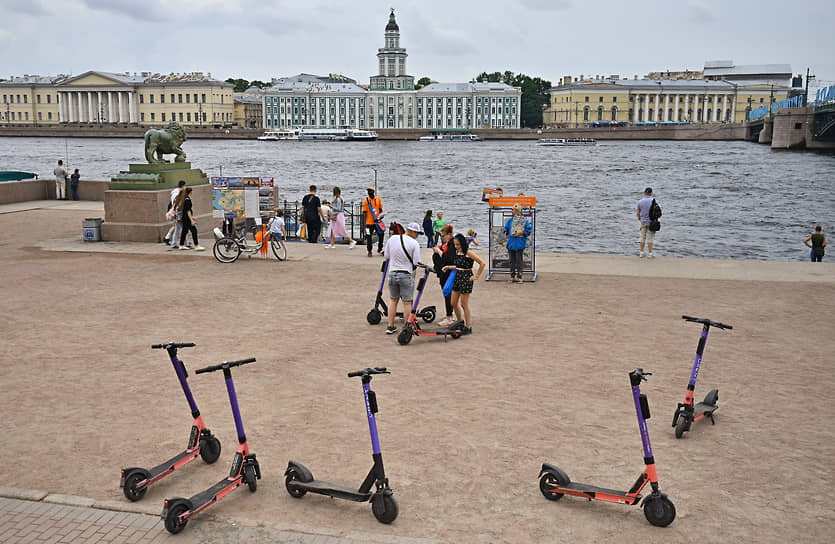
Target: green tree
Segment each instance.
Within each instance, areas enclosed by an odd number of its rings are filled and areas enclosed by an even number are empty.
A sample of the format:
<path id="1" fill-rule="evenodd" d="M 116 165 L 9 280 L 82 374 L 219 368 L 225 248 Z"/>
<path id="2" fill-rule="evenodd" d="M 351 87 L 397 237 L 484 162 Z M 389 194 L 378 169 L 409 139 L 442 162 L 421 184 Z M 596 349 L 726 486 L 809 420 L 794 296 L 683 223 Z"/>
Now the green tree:
<path id="1" fill-rule="evenodd" d="M 250 86 L 254 86 L 260 88 L 258 89 L 262 89 L 267 88 L 271 86 L 271 84 L 258 80 L 254 80 L 249 83 Z"/>
<path id="2" fill-rule="evenodd" d="M 240 93 L 245 91 L 250 85 L 249 81 L 245 79 L 227 78 L 226 82 L 234 85 L 234 92 Z"/>
<path id="3" fill-rule="evenodd" d="M 521 94 L 519 111 L 521 127 L 538 127 L 542 125 L 542 107 L 550 102 L 550 96 L 551 82 L 538 77 L 533 78 L 524 74 L 516 74 L 508 70 L 502 73 L 498 72 L 489 73 L 483 72 L 476 77 L 477 82 L 501 82 L 511 86 L 521 88 Z"/>
<path id="4" fill-rule="evenodd" d="M 415 89 L 417 90 L 422 88 L 430 84 L 432 80 L 428 77 L 421 77 L 415 84 Z"/>

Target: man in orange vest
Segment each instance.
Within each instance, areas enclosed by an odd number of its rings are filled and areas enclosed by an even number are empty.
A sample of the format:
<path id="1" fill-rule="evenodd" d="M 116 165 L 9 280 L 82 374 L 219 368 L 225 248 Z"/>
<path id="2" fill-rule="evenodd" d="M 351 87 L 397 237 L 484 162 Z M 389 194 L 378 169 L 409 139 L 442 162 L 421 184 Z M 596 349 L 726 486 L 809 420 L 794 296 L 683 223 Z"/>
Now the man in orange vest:
<path id="1" fill-rule="evenodd" d="M 378 244 L 377 248 L 378 254 L 383 254 L 383 240 L 385 232 L 385 228 L 378 224 L 382 222 L 383 210 L 382 203 L 380 197 L 375 195 L 375 190 L 370 185 L 367 189 L 368 197 L 363 201 L 362 208 L 364 216 L 364 223 L 366 227 L 367 233 L 366 241 L 368 258 L 372 256 L 372 235 L 376 232 L 378 236 Z"/>

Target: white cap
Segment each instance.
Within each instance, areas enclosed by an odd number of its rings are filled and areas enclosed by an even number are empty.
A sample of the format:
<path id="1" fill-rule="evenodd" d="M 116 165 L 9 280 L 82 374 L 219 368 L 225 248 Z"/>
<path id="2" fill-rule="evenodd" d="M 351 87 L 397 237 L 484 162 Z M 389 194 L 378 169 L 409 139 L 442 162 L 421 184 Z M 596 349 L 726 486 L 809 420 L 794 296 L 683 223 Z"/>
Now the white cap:
<path id="1" fill-rule="evenodd" d="M 420 233 L 422 229 L 421 228 L 416 222 L 412 222 L 411 224 L 410 222 L 406 228 L 411 231 L 416 233 Z"/>

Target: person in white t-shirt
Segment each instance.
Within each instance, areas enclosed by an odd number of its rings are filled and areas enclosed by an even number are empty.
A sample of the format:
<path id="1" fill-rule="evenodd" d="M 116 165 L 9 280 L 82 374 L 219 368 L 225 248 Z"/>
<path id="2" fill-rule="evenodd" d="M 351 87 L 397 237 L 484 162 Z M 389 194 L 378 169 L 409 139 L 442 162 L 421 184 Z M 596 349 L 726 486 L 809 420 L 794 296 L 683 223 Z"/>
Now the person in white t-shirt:
<path id="1" fill-rule="evenodd" d="M 386 333 L 393 334 L 397 332 L 394 322 L 397 311 L 398 302 L 402 299 L 404 306 L 404 315 L 408 312 L 413 300 L 414 284 L 414 271 L 416 266 L 420 261 L 420 245 L 416 240 L 421 230 L 421 226 L 413 222 L 408 225 L 404 234 L 390 236 L 384 250 L 384 257 L 389 261 L 388 268 L 390 300 Z"/>
<path id="2" fill-rule="evenodd" d="M 270 236 L 272 237 L 276 237 L 282 240 L 286 239 L 285 227 L 285 223 L 282 216 L 282 211 L 279 209 L 275 209 L 275 216 L 270 220 L 269 224 Z"/>
<path id="3" fill-rule="evenodd" d="M 171 228 L 169 230 L 164 239 L 164 243 L 167 245 L 171 244 L 171 240 L 173 239 L 174 243 L 173 247 L 176 248 L 179 238 L 181 222 L 177 219 L 175 210 Z M 174 188 L 170 194 L 170 203 L 168 207 L 168 213 L 174 206 L 174 201 L 186 185 L 185 181 L 182 180 L 178 182 L 178 187 Z"/>
<path id="4" fill-rule="evenodd" d="M 64 168 L 62 160 L 58 160 L 58 166 L 54 169 L 54 173 L 56 180 L 56 199 L 61 200 L 66 199 L 66 184 L 68 173 L 66 169 Z"/>

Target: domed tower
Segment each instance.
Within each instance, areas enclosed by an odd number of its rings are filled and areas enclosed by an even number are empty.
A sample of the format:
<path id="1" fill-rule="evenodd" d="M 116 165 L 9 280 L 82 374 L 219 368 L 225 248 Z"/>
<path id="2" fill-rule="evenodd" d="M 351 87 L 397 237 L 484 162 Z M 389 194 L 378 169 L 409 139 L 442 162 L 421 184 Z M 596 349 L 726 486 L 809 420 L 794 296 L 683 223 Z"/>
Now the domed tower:
<path id="1" fill-rule="evenodd" d="M 378 49 L 378 75 L 370 77 L 370 90 L 414 90 L 414 77 L 406 74 L 406 60 L 407 54 L 405 48 L 401 48 L 399 41 L 400 37 L 399 28 L 395 18 L 394 9 L 392 8 L 388 22 L 385 28 L 385 47 Z"/>

